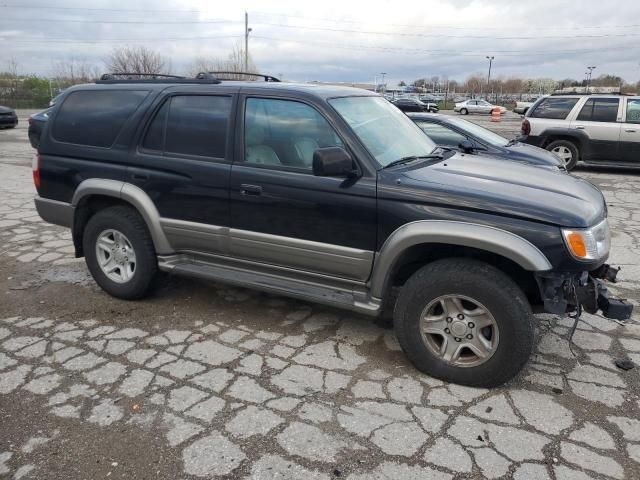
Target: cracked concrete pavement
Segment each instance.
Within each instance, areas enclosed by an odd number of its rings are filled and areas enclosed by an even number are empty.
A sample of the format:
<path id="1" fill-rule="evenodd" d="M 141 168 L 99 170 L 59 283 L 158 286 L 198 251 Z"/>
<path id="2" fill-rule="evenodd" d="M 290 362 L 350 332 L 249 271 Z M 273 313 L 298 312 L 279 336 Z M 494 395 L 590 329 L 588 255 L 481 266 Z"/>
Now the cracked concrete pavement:
<path id="1" fill-rule="evenodd" d="M 489 478 L 537 479 L 640 479 L 640 374 L 637 367 L 625 372 L 614 365 L 616 359 L 628 358 L 640 365 L 640 329 L 638 313 L 626 326 L 586 313 L 574 337 L 574 356 L 567 341 L 571 321 L 552 315 L 539 315 L 537 351 L 521 375 L 504 387 L 488 390 L 447 384 L 418 373 L 404 357 L 387 323 L 333 309 L 215 283 L 163 276 L 151 298 L 136 302 L 115 300 L 101 291 L 88 275 L 82 259 L 74 259 L 68 231 L 41 222 L 33 206 L 26 123 L 22 117 L 19 129 L 0 133 L 0 478 L 183 478 L 318 479 L 347 478 L 351 480 Z M 631 171 L 581 170 L 575 173 L 597 184 L 606 196 L 614 235 L 611 262 L 624 266 L 614 292 L 638 304 L 640 297 L 640 175 Z"/>

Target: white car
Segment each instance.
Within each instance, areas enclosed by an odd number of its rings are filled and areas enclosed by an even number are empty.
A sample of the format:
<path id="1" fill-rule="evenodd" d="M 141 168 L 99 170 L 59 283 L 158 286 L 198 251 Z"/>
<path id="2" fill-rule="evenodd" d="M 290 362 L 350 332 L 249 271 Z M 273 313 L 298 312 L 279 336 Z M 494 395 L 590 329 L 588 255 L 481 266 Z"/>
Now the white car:
<path id="1" fill-rule="evenodd" d="M 484 100 L 480 99 L 471 99 L 455 104 L 454 111 L 464 115 L 471 113 L 476 113 L 491 114 L 494 108 L 500 108 L 500 114 L 506 113 L 506 109 L 501 106 L 494 105 Z"/>
<path id="2" fill-rule="evenodd" d="M 517 101 L 514 109 L 514 113 L 521 114 L 526 114 L 526 113 L 530 107 L 534 104 L 537 99 L 533 98 L 535 99 L 533 99 L 529 101 Z"/>

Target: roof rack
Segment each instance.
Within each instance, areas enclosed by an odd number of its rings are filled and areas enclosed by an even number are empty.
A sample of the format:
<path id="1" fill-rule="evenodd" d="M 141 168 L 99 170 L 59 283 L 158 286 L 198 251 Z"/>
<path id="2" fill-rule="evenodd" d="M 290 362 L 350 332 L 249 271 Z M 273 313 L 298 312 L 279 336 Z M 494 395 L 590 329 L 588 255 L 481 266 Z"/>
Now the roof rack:
<path id="1" fill-rule="evenodd" d="M 554 96 L 585 96 L 590 95 L 611 96 L 633 96 L 633 94 L 624 93 L 620 92 L 563 92 L 554 92 L 549 95 Z"/>
<path id="2" fill-rule="evenodd" d="M 192 84 L 218 84 L 227 79 L 219 78 L 218 75 L 236 75 L 259 77 L 263 78 L 265 82 L 281 82 L 278 78 L 268 75 L 251 72 L 227 71 L 213 71 L 211 72 L 200 72 L 193 78 L 182 76 L 166 74 L 157 74 L 133 72 L 111 73 L 103 74 L 95 83 L 100 84 L 135 83 L 178 83 L 183 84 L 187 83 Z"/>
<path id="3" fill-rule="evenodd" d="M 178 83 L 182 84 L 186 83 L 199 84 L 218 84 L 222 82 L 213 76 L 206 74 L 199 74 L 194 78 L 190 78 L 183 76 L 164 74 L 156 74 L 133 72 L 124 72 L 122 73 L 107 73 L 102 75 L 95 83 L 100 84 L 137 83 Z"/>
<path id="4" fill-rule="evenodd" d="M 221 75 L 240 75 L 258 77 L 262 77 L 265 82 L 281 82 L 281 80 L 273 76 L 253 72 L 233 71 L 211 71 L 207 73 L 214 76 Z"/>

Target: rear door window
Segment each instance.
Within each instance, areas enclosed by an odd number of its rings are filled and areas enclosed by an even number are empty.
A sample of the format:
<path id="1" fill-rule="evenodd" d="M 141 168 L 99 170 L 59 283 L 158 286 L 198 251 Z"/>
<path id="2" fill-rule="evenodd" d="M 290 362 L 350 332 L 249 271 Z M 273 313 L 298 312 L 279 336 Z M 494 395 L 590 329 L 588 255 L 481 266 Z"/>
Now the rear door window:
<path id="1" fill-rule="evenodd" d="M 619 104 L 619 99 L 615 98 L 590 98 L 584 105 L 577 117 L 578 121 L 611 122 L 616 122 Z"/>
<path id="2" fill-rule="evenodd" d="M 74 144 L 107 148 L 112 146 L 125 123 L 140 105 L 147 95 L 149 91 L 115 90 L 85 90 L 71 93 L 65 98 L 55 119 L 52 131 L 52 137 L 57 141 Z"/>
<path id="3" fill-rule="evenodd" d="M 534 109 L 530 116 L 532 118 L 541 118 L 563 120 L 565 119 L 577 103 L 579 99 L 578 97 L 574 98 L 559 98 L 549 97 L 542 100 Z"/>
<path id="4" fill-rule="evenodd" d="M 217 158 L 225 158 L 227 143 L 228 127 L 232 104 L 231 96 L 197 95 L 179 95 L 169 98 L 158 111 L 148 128 L 142 144 L 142 149 L 160 151 L 167 155 L 173 154 Z"/>
<path id="5" fill-rule="evenodd" d="M 628 123 L 640 123 L 640 99 L 627 99 L 626 122 Z"/>

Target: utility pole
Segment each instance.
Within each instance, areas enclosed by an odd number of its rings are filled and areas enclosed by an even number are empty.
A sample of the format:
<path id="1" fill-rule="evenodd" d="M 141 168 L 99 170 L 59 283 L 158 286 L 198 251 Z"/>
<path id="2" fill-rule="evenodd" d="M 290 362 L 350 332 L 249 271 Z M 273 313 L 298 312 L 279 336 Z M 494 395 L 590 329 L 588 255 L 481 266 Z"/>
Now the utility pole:
<path id="1" fill-rule="evenodd" d="M 595 66 L 589 66 L 587 67 L 588 71 L 588 78 L 587 89 L 587 93 L 589 93 L 589 91 L 591 83 L 592 75 L 592 71 L 597 67 Z"/>
<path id="2" fill-rule="evenodd" d="M 244 60 L 244 68 L 245 72 L 248 72 L 248 44 L 249 34 L 252 30 L 252 29 L 248 27 L 248 14 L 249 13 L 245 12 L 245 39 Z"/>
<path id="3" fill-rule="evenodd" d="M 493 59 L 494 61 L 494 56 L 486 56 L 486 60 L 487 58 L 489 61 L 488 79 L 487 82 L 487 94 L 489 94 L 490 82 L 491 73 L 492 63 Z"/>

